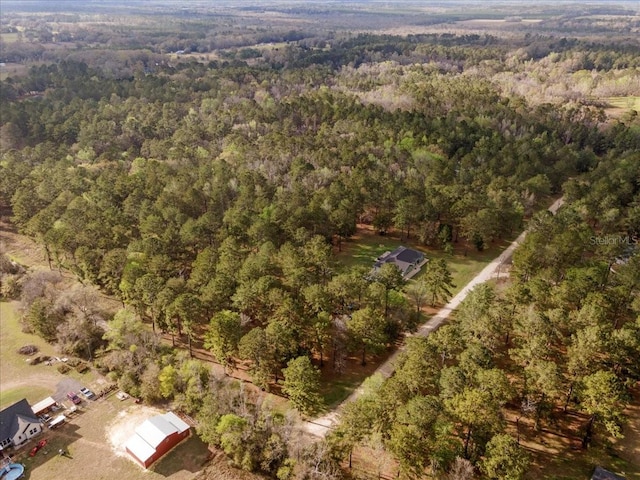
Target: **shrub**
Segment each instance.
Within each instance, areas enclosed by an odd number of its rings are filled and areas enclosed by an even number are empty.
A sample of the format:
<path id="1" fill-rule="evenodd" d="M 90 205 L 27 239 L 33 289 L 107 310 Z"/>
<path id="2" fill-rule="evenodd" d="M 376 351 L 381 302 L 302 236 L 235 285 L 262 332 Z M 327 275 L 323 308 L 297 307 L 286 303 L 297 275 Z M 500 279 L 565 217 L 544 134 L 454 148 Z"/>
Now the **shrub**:
<path id="1" fill-rule="evenodd" d="M 64 374 L 68 373 L 71 369 L 68 365 L 64 363 L 60 363 L 56 367 L 59 373 Z"/>
<path id="2" fill-rule="evenodd" d="M 37 365 L 41 363 L 46 362 L 51 360 L 51 357 L 46 355 L 41 355 L 32 359 L 30 363 L 32 365 Z"/>
<path id="3" fill-rule="evenodd" d="M 140 397 L 140 392 L 135 375 L 131 372 L 124 372 L 118 381 L 118 385 L 121 390 L 125 392 L 134 397 Z"/>
<path id="4" fill-rule="evenodd" d="M 0 297 L 8 300 L 15 299 L 19 298 L 21 291 L 21 285 L 19 281 L 19 276 L 15 275 L 8 274 L 0 275 Z"/>
<path id="5" fill-rule="evenodd" d="M 83 362 L 79 359 L 75 358 L 70 358 L 67 362 L 68 365 L 75 368 L 76 367 L 77 367 Z"/>
<path id="6" fill-rule="evenodd" d="M 18 353 L 24 355 L 32 355 L 38 352 L 38 347 L 34 345 L 24 345 L 18 349 Z"/>
<path id="7" fill-rule="evenodd" d="M 75 367 L 76 371 L 80 372 L 78 373 L 82 373 L 86 372 L 90 368 L 88 364 L 84 362 L 79 362 Z"/>

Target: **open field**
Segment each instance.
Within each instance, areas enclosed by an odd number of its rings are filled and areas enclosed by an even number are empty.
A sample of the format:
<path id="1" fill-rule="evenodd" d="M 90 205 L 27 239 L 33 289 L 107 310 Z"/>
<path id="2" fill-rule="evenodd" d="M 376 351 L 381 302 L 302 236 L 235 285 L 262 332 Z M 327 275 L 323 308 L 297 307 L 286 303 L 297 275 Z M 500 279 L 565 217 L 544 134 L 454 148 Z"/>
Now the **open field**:
<path id="1" fill-rule="evenodd" d="M 17 387 L 4 391 L 0 391 L 0 409 L 4 408 L 17 402 L 24 398 L 26 398 L 30 404 L 34 404 L 51 394 L 51 390 L 40 385 L 28 385 L 30 386 Z"/>
<path id="2" fill-rule="evenodd" d="M 606 109 L 607 113 L 611 116 L 616 117 L 620 116 L 629 111 L 632 110 L 636 112 L 640 112 L 640 96 L 626 96 L 622 97 L 607 97 L 603 99 L 611 106 Z"/>
<path id="3" fill-rule="evenodd" d="M 3 42 L 10 43 L 14 43 L 18 41 L 20 34 L 17 32 L 13 32 L 9 33 L 0 33 L 0 38 L 1 38 Z"/>
<path id="4" fill-rule="evenodd" d="M 11 213 L 9 208 L 0 204 L 0 245 L 1 251 L 8 255 L 10 259 L 22 265 L 31 268 L 46 267 L 47 265 L 43 248 L 28 237 L 17 233 L 15 226 L 11 224 L 9 220 Z"/>
<path id="5" fill-rule="evenodd" d="M 4 407 L 26 397 L 30 402 L 35 402 L 50 394 L 58 382 L 64 378 L 55 368 L 43 364 L 37 365 L 31 365 L 26 361 L 29 357 L 18 354 L 16 350 L 25 345 L 36 345 L 39 350 L 38 355 L 56 356 L 55 349 L 38 336 L 22 332 L 17 311 L 17 303 L 0 302 L 0 350 L 4 355 L 0 364 L 0 407 Z"/>
<path id="6" fill-rule="evenodd" d="M 16 63 L 6 63 L 5 66 L 0 67 L 0 81 L 3 81 L 10 77 L 14 77 L 26 74 L 28 70 L 29 66 Z"/>
<path id="7" fill-rule="evenodd" d="M 66 400 L 65 394 L 69 391 L 74 391 L 84 385 L 99 391 L 106 383 L 105 379 L 100 378 L 92 369 L 80 374 L 73 368 L 66 374 L 60 374 L 56 368 L 56 362 L 49 366 L 44 362 L 33 366 L 27 361 L 39 355 L 44 355 L 54 357 L 60 355 L 53 346 L 48 344 L 38 336 L 22 332 L 17 309 L 17 302 L 0 302 L 0 350 L 3 354 L 3 360 L 0 366 L 0 408 L 5 407 L 25 397 L 32 404 L 50 395 L 60 402 Z M 18 348 L 25 345 L 36 345 L 39 350 L 37 354 L 30 356 L 21 355 L 17 353 Z"/>

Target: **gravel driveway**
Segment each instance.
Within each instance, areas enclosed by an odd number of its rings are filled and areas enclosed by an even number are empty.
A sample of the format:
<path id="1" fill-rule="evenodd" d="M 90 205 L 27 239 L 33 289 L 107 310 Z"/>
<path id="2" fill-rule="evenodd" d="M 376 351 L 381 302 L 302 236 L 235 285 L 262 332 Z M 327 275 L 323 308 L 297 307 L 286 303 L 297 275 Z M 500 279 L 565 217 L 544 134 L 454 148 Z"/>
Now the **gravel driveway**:
<path id="1" fill-rule="evenodd" d="M 475 277 L 435 315 L 422 325 L 418 329 L 412 336 L 425 337 L 437 329 L 462 302 L 476 286 L 487 281 L 495 275 L 501 265 L 508 262 L 519 244 L 524 240 L 527 233 L 525 229 L 496 259 L 491 262 Z M 304 422 L 304 431 L 316 436 L 324 437 L 337 421 L 342 406 L 357 399 L 364 392 L 360 386 L 346 399 L 332 411 L 316 419 Z M 383 363 L 373 374 L 381 374 L 386 378 L 390 377 L 395 370 L 395 365 L 400 355 L 405 349 L 404 344 Z M 547 209 L 554 214 L 563 203 L 563 198 L 559 198 Z"/>

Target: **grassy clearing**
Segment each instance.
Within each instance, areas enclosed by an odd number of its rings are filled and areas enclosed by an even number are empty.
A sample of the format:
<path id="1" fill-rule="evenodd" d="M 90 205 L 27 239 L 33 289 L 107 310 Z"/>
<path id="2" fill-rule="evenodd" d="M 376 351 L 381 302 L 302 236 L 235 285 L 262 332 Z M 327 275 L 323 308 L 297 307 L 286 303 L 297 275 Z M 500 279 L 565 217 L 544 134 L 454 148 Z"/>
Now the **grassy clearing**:
<path id="1" fill-rule="evenodd" d="M 32 386 L 26 386 L 14 388 L 4 391 L 0 391 L 0 409 L 13 404 L 25 398 L 31 405 L 52 394 L 51 389 L 44 387 L 34 385 Z"/>
<path id="2" fill-rule="evenodd" d="M 1 409 L 25 397 L 32 404 L 56 392 L 59 383 L 67 379 L 74 379 L 89 386 L 97 379 L 97 374 L 91 370 L 82 374 L 73 369 L 65 375 L 59 373 L 54 366 L 48 366 L 43 363 L 36 365 L 31 365 L 28 360 L 38 355 L 59 356 L 54 347 L 35 335 L 22 332 L 17 309 L 17 303 L 0 302 L 0 350 L 3 356 L 0 366 L 0 407 Z M 37 346 L 39 351 L 36 355 L 29 356 L 17 354 L 17 350 L 21 347 L 28 344 Z"/>
<path id="3" fill-rule="evenodd" d="M 5 387 L 14 381 L 23 380 L 44 369 L 54 377 L 61 376 L 53 369 L 39 365 L 30 365 L 26 360 L 31 357 L 18 354 L 17 350 L 21 347 L 28 344 L 37 346 L 39 350 L 38 354 L 53 356 L 56 355 L 55 348 L 36 335 L 23 332 L 19 319 L 19 314 L 17 310 L 17 303 L 0 302 L 0 350 L 3 356 L 0 366 L 0 392 L 5 391 Z"/>
<path id="4" fill-rule="evenodd" d="M 608 116 L 612 118 L 619 118 L 631 111 L 640 112 L 640 96 L 626 96 L 622 97 L 607 97 L 603 99 L 608 103 L 608 107 L 604 109 Z"/>
<path id="5" fill-rule="evenodd" d="M 432 260 L 440 258 L 445 259 L 451 271 L 455 287 L 452 292 L 454 296 L 489 263 L 498 256 L 509 245 L 511 240 L 503 240 L 492 245 L 487 249 L 481 252 L 466 248 L 464 244 L 456 245 L 453 254 L 447 254 L 443 252 L 425 248 L 412 242 L 406 243 L 401 242 L 399 238 L 392 236 L 381 236 L 374 233 L 372 229 L 361 228 L 356 236 L 342 244 L 342 251 L 337 254 L 338 263 L 346 268 L 358 266 L 369 268 L 373 266 L 375 259 L 387 251 L 391 251 L 401 245 L 405 245 L 424 252 L 428 259 Z M 385 355 L 378 356 L 374 359 L 368 359 L 368 364 L 364 367 L 360 365 L 360 358 L 357 354 L 347 360 L 347 365 L 344 374 L 335 374 L 329 364 L 322 369 L 321 386 L 321 395 L 327 410 L 335 407 L 345 399 L 368 377 L 375 372 L 376 368 L 394 351 L 389 348 Z M 422 271 L 415 276 L 411 281 L 420 278 L 424 271 L 424 266 Z"/>
<path id="6" fill-rule="evenodd" d="M 622 97 L 608 97 L 604 99 L 613 107 L 618 109 L 631 110 L 635 110 L 636 112 L 640 112 L 640 96 L 626 96 Z"/>
<path id="7" fill-rule="evenodd" d="M 482 252 L 478 252 L 474 249 L 465 249 L 465 245 L 456 245 L 453 254 L 447 254 L 441 251 L 427 248 L 410 242 L 406 243 L 401 242 L 399 238 L 391 236 L 379 236 L 369 229 L 361 229 L 356 237 L 343 243 L 342 251 L 337 256 L 339 263 L 347 267 L 360 266 L 371 268 L 376 258 L 388 251 L 392 251 L 399 246 L 404 245 L 423 252 L 429 260 L 444 258 L 450 268 L 456 288 L 451 292 L 455 295 L 459 291 L 489 263 L 501 253 L 510 243 L 510 239 L 497 242 Z M 422 271 L 413 278 L 418 279 L 424 270 L 424 266 Z"/>
<path id="8" fill-rule="evenodd" d="M 0 67 L 0 80 L 4 81 L 5 80 L 10 77 L 17 77 L 26 74 L 29 68 L 25 65 L 14 63 L 6 63 L 5 66 Z"/>
<path id="9" fill-rule="evenodd" d="M 8 222 L 8 219 L 11 214 L 10 210 L 3 208 L 0 212 L 0 227 L 2 230 L 1 240 L 3 245 L 3 251 L 12 260 L 22 265 L 31 268 L 48 268 L 43 248 L 38 244 L 27 236 L 17 233 L 15 226 Z M 7 64 L 7 68 L 0 68 L 0 72 L 11 71 L 16 64 Z M 27 66 L 18 66 L 22 67 L 26 70 Z"/>
<path id="10" fill-rule="evenodd" d="M 20 33 L 16 32 L 12 32 L 14 33 L 1 33 L 0 36 L 5 43 L 14 43 L 18 41 Z"/>
<path id="11" fill-rule="evenodd" d="M 353 392 L 366 377 L 364 375 L 362 379 L 348 379 L 340 380 L 336 379 L 328 383 L 323 382 L 321 391 L 321 395 L 326 411 L 329 411 L 336 407 Z"/>
<path id="12" fill-rule="evenodd" d="M 17 303 L 13 302 L 0 302 L 0 344 L 3 354 L 2 368 L 3 378 L 12 377 L 19 377 L 21 373 L 27 372 L 30 367 L 24 360 L 29 357 L 20 356 L 15 352 L 22 346 L 29 344 L 37 346 L 40 353 L 47 355 L 54 355 L 55 351 L 53 347 L 36 335 L 23 332 L 19 319 L 19 313 L 17 310 Z M 5 368 L 14 368 L 18 370 L 17 375 L 6 375 Z M 9 356 L 9 352 L 16 354 Z"/>
<path id="13" fill-rule="evenodd" d="M 374 374 L 379 365 L 383 363 L 394 350 L 393 348 L 389 348 L 385 353 L 374 357 L 367 356 L 367 364 L 362 367 L 360 353 L 356 352 L 351 356 L 347 358 L 345 367 L 343 373 L 337 373 L 332 367 L 332 361 L 330 357 L 325 359 L 325 364 L 321 371 L 320 394 L 322 398 L 325 413 L 335 408 L 360 386 L 364 380 Z"/>

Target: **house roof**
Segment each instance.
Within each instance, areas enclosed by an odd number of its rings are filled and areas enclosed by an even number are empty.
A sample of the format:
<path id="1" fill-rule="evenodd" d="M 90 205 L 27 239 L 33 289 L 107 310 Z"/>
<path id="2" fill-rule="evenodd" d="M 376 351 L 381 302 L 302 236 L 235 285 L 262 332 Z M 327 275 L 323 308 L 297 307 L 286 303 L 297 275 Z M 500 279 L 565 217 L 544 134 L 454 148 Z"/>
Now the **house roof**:
<path id="1" fill-rule="evenodd" d="M 168 412 L 163 415 L 164 419 L 171 423 L 174 427 L 175 426 L 179 433 L 183 433 L 184 431 L 189 430 L 190 426 L 176 415 L 176 414 L 172 412 Z"/>
<path id="2" fill-rule="evenodd" d="M 593 476 L 592 474 L 591 480 L 625 480 L 625 477 L 615 474 L 599 466 L 597 466 L 594 471 Z"/>
<path id="3" fill-rule="evenodd" d="M 378 258 L 374 266 L 374 269 L 379 269 L 384 263 L 394 263 L 404 275 L 410 267 L 415 264 L 421 262 L 425 255 L 415 250 L 402 246 L 400 246 L 391 252 L 387 252 Z"/>
<path id="4" fill-rule="evenodd" d="M 26 399 L 23 399 L 19 401 L 1 411 L 0 412 L 0 441 L 13 438 L 17 431 L 20 418 L 30 423 L 40 423 L 39 419 L 34 414 Z"/>
<path id="5" fill-rule="evenodd" d="M 127 450 L 143 463 L 147 461 L 155 452 L 155 448 L 148 444 L 142 437 L 137 434 L 133 434 L 127 441 L 124 446 Z"/>
<path id="6" fill-rule="evenodd" d="M 183 433 L 191 427 L 172 412 L 168 412 L 164 414 L 155 416 L 148 419 L 135 429 L 135 433 L 128 439 L 124 446 L 130 452 L 142 462 L 146 462 L 155 452 L 157 447 L 169 436 L 175 433 Z"/>
<path id="7" fill-rule="evenodd" d="M 167 437 L 174 433 L 178 432 L 177 428 L 165 419 L 162 415 L 159 415 L 148 419 L 136 428 L 135 432 L 151 446 L 155 449 Z"/>
<path id="8" fill-rule="evenodd" d="M 396 258 L 399 261 L 411 263 L 422 259 L 424 256 L 423 254 L 417 251 L 403 247 L 401 247 L 395 251 L 397 251 Z"/>
<path id="9" fill-rule="evenodd" d="M 48 397 L 38 402 L 32 406 L 32 410 L 35 415 L 37 415 L 43 411 L 48 409 L 52 407 L 52 406 L 56 404 L 56 402 L 52 397 Z"/>

